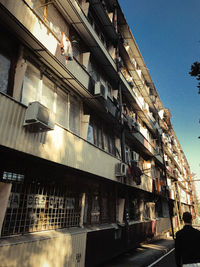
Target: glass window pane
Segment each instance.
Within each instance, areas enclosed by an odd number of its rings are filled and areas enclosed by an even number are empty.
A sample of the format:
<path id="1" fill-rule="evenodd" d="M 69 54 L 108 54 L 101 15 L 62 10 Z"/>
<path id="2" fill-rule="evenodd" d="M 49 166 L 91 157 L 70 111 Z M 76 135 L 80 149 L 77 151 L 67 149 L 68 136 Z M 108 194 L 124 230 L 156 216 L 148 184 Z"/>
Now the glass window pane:
<path id="1" fill-rule="evenodd" d="M 52 111 L 53 111 L 54 97 L 54 86 L 53 82 L 52 82 L 47 78 L 44 76 L 43 77 L 42 92 L 41 99 L 41 103 Z"/>
<path id="2" fill-rule="evenodd" d="M 33 65 L 29 63 L 27 67 L 23 84 L 22 99 L 22 103 L 25 103 L 23 104 L 28 105 L 28 103 L 39 100 L 40 84 L 40 73 Z"/>
<path id="3" fill-rule="evenodd" d="M 63 93 L 58 92 L 56 100 L 56 122 L 63 126 L 63 127 L 67 128 L 67 95 L 63 95 L 65 94 Z"/>
<path id="4" fill-rule="evenodd" d="M 101 128 L 98 127 L 98 146 L 101 148 L 103 148 L 102 133 L 102 132 Z"/>
<path id="5" fill-rule="evenodd" d="M 104 133 L 104 150 L 108 152 L 109 152 L 109 140 L 108 135 Z"/>
<path id="6" fill-rule="evenodd" d="M 110 137 L 110 145 L 111 153 L 114 155 L 116 155 L 115 146 L 115 141 L 114 137 Z"/>
<path id="7" fill-rule="evenodd" d="M 94 143 L 93 129 L 92 125 L 89 125 L 88 128 L 88 132 L 87 141 L 92 142 L 90 143 Z"/>
<path id="8" fill-rule="evenodd" d="M 97 147 L 98 145 L 98 130 L 96 125 L 94 125 L 94 142 Z"/>
<path id="9" fill-rule="evenodd" d="M 10 60 L 1 54 L 0 55 L 0 91 L 4 93 L 7 93 L 8 78 L 9 74 L 10 64 Z"/>
<path id="10" fill-rule="evenodd" d="M 73 132 L 77 134 L 80 134 L 80 103 L 72 97 L 70 97 L 70 103 L 69 120 L 69 129 Z"/>

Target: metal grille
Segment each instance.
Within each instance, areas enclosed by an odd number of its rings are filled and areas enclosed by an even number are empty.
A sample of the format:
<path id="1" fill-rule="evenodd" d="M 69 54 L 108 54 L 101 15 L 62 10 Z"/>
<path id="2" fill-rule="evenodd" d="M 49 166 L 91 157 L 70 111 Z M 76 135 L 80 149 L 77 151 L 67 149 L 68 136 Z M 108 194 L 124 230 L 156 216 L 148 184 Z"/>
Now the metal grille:
<path id="1" fill-rule="evenodd" d="M 43 181 L 33 180 L 25 181 L 23 175 L 15 174 L 4 172 L 3 175 L 3 181 L 12 182 L 12 188 L 9 199 L 5 218 L 2 230 L 2 236 L 4 236 L 22 233 L 39 231 L 53 229 L 79 226 L 81 209 L 80 202 L 81 194 L 70 189 L 69 186 L 63 184 L 53 183 L 49 181 Z"/>

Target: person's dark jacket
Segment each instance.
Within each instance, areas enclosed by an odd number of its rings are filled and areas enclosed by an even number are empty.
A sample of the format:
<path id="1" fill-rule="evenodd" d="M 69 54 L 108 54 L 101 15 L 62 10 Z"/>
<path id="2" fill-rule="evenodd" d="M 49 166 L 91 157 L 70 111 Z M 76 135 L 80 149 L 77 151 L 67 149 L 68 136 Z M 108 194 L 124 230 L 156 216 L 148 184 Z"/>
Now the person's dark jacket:
<path id="1" fill-rule="evenodd" d="M 190 225 L 185 225 L 181 230 L 176 233 L 175 246 L 175 251 L 176 263 L 178 267 L 181 267 L 183 263 L 184 264 L 195 263 L 200 262 L 200 231 L 194 228 Z"/>

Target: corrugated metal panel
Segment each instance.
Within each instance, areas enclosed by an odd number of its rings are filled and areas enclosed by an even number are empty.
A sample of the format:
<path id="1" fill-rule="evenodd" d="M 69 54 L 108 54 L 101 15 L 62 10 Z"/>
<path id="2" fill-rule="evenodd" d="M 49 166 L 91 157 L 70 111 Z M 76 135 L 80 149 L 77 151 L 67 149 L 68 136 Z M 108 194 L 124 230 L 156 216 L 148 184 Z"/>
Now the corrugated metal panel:
<path id="1" fill-rule="evenodd" d="M 72 233 L 63 231 L 57 232 L 52 231 L 47 233 L 40 234 L 22 237 L 13 238 L 8 240 L 2 240 L 0 247 L 0 261 L 2 266 L 9 266 L 16 267 L 20 266 L 35 267 L 41 266 L 50 267 L 83 267 L 85 262 L 86 238 L 86 232 L 78 233 Z"/>
<path id="2" fill-rule="evenodd" d="M 0 145 L 6 146 L 13 149 L 27 153 L 75 168 L 95 174 L 105 177 L 109 179 L 116 180 L 115 173 L 115 166 L 119 161 L 119 160 L 97 148 L 83 139 L 56 125 L 54 130 L 44 133 L 32 133 L 23 127 L 24 116 L 26 109 L 24 106 L 8 97 L 4 95 L 0 94 L 0 112 L 1 116 L 0 123 Z"/>

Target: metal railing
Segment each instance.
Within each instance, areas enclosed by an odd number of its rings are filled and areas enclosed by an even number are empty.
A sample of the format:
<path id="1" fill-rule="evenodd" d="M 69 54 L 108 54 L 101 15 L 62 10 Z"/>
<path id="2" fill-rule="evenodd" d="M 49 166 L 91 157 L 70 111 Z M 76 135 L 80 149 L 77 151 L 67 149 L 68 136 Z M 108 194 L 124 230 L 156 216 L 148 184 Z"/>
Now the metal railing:
<path id="1" fill-rule="evenodd" d="M 2 236 L 5 236 L 23 233 L 69 227 L 79 227 L 81 210 L 80 201 L 81 194 L 79 193 L 72 192 L 67 186 L 48 181 L 39 181 L 35 179 L 28 181 L 23 181 L 22 175 L 4 172 L 3 179 L 6 182 L 12 182 L 12 187 L 9 199 L 6 213 L 2 229 Z"/>

